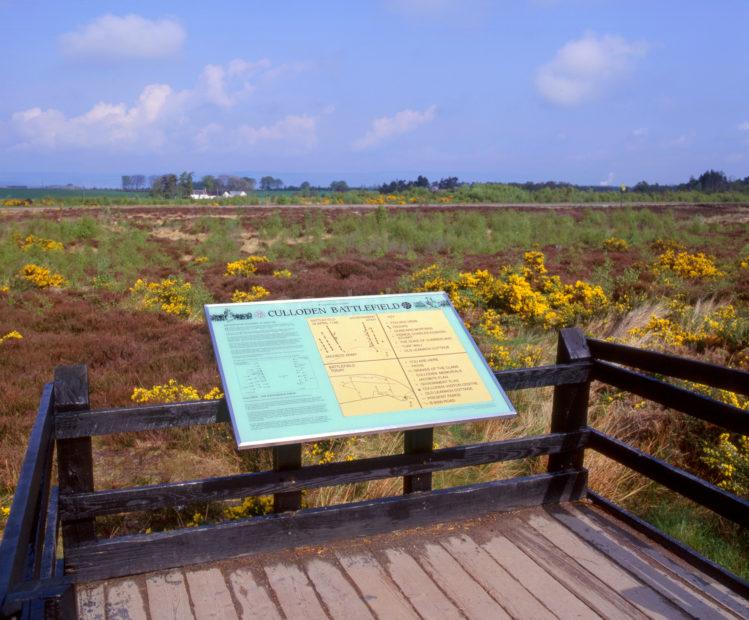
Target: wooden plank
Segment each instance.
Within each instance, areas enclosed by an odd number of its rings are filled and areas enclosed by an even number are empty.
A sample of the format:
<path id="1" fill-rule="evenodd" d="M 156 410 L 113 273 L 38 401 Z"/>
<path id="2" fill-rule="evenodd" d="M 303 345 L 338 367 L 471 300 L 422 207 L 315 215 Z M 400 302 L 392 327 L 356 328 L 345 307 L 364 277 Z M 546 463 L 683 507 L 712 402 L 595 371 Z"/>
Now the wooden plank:
<path id="1" fill-rule="evenodd" d="M 605 532 L 582 513 L 578 511 L 550 509 L 549 513 L 590 545 L 618 564 L 673 604 L 679 607 L 687 614 L 693 617 L 714 619 L 726 616 L 696 591 L 674 579 L 664 571 L 656 569 L 620 540 Z"/>
<path id="2" fill-rule="evenodd" d="M 188 564 L 212 561 L 246 554 L 312 544 L 321 544 L 338 539 L 365 536 L 504 510 L 577 499 L 584 493 L 587 476 L 585 471 L 535 475 L 429 492 L 265 516 L 213 525 L 149 534 L 132 535 L 99 541 L 70 549 L 66 556 L 67 568 L 75 580 L 91 580 L 171 568 Z"/>
<path id="3" fill-rule="evenodd" d="M 77 600 L 77 612 L 80 620 L 105 620 L 106 614 L 105 610 L 104 585 L 98 585 L 96 586 L 83 586 L 76 588 Z"/>
<path id="4" fill-rule="evenodd" d="M 266 588 L 258 583 L 250 570 L 246 569 L 238 569 L 229 575 L 229 580 L 234 597 L 240 603 L 242 620 L 283 620 L 275 604 L 272 600 Z"/>
<path id="5" fill-rule="evenodd" d="M 58 522 L 59 487 L 56 486 L 51 488 L 49 498 L 44 536 L 44 545 L 41 556 L 40 572 L 39 576 L 43 579 L 48 579 L 54 577 L 57 561 L 56 555 Z"/>
<path id="6" fill-rule="evenodd" d="M 628 445 L 595 429 L 591 429 L 590 447 L 604 455 L 653 480 L 730 520 L 744 527 L 749 527 L 749 500 L 738 497 L 687 472 Z"/>
<path id="7" fill-rule="evenodd" d="M 749 582 L 728 571 L 723 567 L 700 555 L 694 550 L 656 528 L 625 509 L 593 492 L 588 489 L 587 498 L 592 501 L 595 506 L 602 509 L 607 513 L 657 543 L 658 545 L 645 545 L 646 551 L 655 557 L 668 557 L 658 551 L 658 547 L 662 547 L 675 555 L 681 560 L 716 580 L 713 586 L 728 596 L 731 601 L 740 601 L 743 606 L 745 601 L 749 599 Z M 744 613 L 749 618 L 749 604 Z M 704 587 L 708 586 L 707 582 Z"/>
<path id="8" fill-rule="evenodd" d="M 304 572 L 294 565 L 278 564 L 265 567 L 265 571 L 271 586 L 284 613 L 287 618 L 305 618 L 305 620 L 321 620 L 329 618 L 320 603 L 314 590 Z"/>
<path id="9" fill-rule="evenodd" d="M 123 408 L 91 410 L 82 415 L 74 412 L 58 416 L 55 423 L 55 435 L 57 439 L 62 439 L 151 430 L 229 422 L 228 408 L 224 399 L 214 400 L 140 406 Z"/>
<path id="10" fill-rule="evenodd" d="M 230 620 L 238 618 L 230 593 L 221 571 L 217 568 L 208 568 L 210 569 L 185 571 L 190 595 L 193 605 L 193 609 L 196 620 Z"/>
<path id="11" fill-rule="evenodd" d="M 579 618 L 591 620 L 600 616 L 553 577 L 522 550 L 506 537 L 500 534 L 496 534 L 483 545 L 484 550 L 489 553 L 498 564 L 514 577 L 528 590 L 549 610 L 559 618 Z"/>
<path id="12" fill-rule="evenodd" d="M 684 388 L 667 383 L 646 375 L 623 368 L 607 362 L 594 361 L 593 377 L 597 380 L 692 416 L 722 427 L 732 432 L 749 435 L 749 412 Z"/>
<path id="13" fill-rule="evenodd" d="M 503 522 L 503 533 L 509 537 L 512 542 L 526 553 L 564 587 L 571 591 L 603 618 L 631 618 L 642 620 L 646 617 L 641 611 L 626 600 L 608 584 L 603 582 L 599 577 L 589 572 L 546 538 L 540 536 L 522 521 L 514 519 Z"/>
<path id="14" fill-rule="evenodd" d="M 419 614 L 425 618 L 438 618 L 442 620 L 458 619 L 463 617 L 458 609 L 442 592 L 413 558 L 401 549 L 387 549 L 383 552 L 387 558 L 387 568 L 393 580 L 399 587 Z"/>
<path id="15" fill-rule="evenodd" d="M 489 594 L 502 605 L 508 614 L 514 618 L 554 618 L 553 614 L 547 609 L 517 580 L 469 537 L 465 535 L 452 537 L 442 543 L 445 547 Z"/>
<path id="16" fill-rule="evenodd" d="M 60 439 L 103 435 L 115 433 L 154 430 L 167 428 L 230 422 L 230 418 L 225 399 L 141 406 L 124 408 L 91 410 L 84 416 L 72 412 L 58 417 L 55 426 L 55 438 Z M 590 363 L 573 363 L 522 369 L 514 369 L 495 372 L 496 376 L 505 390 L 515 390 L 578 383 L 587 379 L 591 368 Z"/>
<path id="17" fill-rule="evenodd" d="M 156 619 L 169 619 L 178 620 L 194 618 L 190 605 L 190 601 L 183 574 L 179 571 L 174 571 L 169 573 L 147 577 L 146 584 L 150 617 Z"/>
<path id="18" fill-rule="evenodd" d="M 576 432 L 587 426 L 587 419 L 590 385 L 589 380 L 582 383 L 570 385 L 563 385 L 555 387 L 553 397 L 551 423 L 551 432 Z M 590 360 L 591 356 L 585 337 L 582 331 L 576 328 L 561 329 L 558 338 L 556 363 L 565 363 Z M 584 448 L 573 451 L 549 456 L 548 471 L 553 472 L 569 469 L 581 469 L 583 465 Z"/>
<path id="19" fill-rule="evenodd" d="M 588 345 L 593 355 L 597 359 L 623 364 L 654 373 L 696 382 L 744 395 L 749 395 L 749 372 L 674 355 L 637 348 L 616 343 L 593 339 L 588 339 Z"/>
<path id="20" fill-rule="evenodd" d="M 61 498 L 60 513 L 68 517 L 103 515 L 154 509 L 171 506 L 238 498 L 388 478 L 557 453 L 580 448 L 587 443 L 587 431 L 570 434 L 561 433 L 441 449 L 426 454 L 394 455 L 312 466 L 289 472 L 277 472 L 269 471 L 166 484 L 76 494 Z"/>
<path id="21" fill-rule="evenodd" d="M 58 484 L 61 496 L 78 492 L 92 492 L 94 488 L 92 444 L 90 436 L 71 439 L 58 439 L 57 444 Z M 59 413 L 70 412 L 86 412 L 89 408 L 89 396 L 88 373 L 85 365 L 57 366 L 54 373 L 54 403 L 55 418 Z M 95 523 L 92 518 L 75 515 L 69 518 L 61 516 L 61 522 L 64 548 L 95 540 Z"/>
<path id="22" fill-rule="evenodd" d="M 511 618 L 501 605 L 470 575 L 461 566 L 442 546 L 430 544 L 414 552 L 421 564 L 432 579 L 458 606 L 461 612 L 470 618 L 480 619 L 484 618 L 507 619 Z"/>
<path id="23" fill-rule="evenodd" d="M 128 580 L 106 585 L 106 602 L 105 606 L 107 618 L 129 620 L 147 620 L 147 614 L 143 599 L 137 585 L 134 581 Z"/>
<path id="24" fill-rule="evenodd" d="M 273 455 L 273 471 L 278 472 L 298 471 L 302 466 L 302 444 L 292 444 L 273 447 L 272 451 Z M 301 508 L 301 491 L 290 491 L 292 492 L 274 493 L 274 512 L 294 511 Z"/>
<path id="25" fill-rule="evenodd" d="M 338 553 L 337 556 L 339 561 L 362 594 L 363 598 L 378 617 L 383 619 L 418 620 L 419 616 L 414 611 L 409 602 L 404 598 L 402 593 L 389 577 L 373 555 L 369 553 L 345 554 Z"/>
<path id="26" fill-rule="evenodd" d="M 403 435 L 404 445 L 404 454 L 427 454 L 433 452 L 433 428 L 424 428 L 422 429 L 410 430 L 404 431 Z M 430 491 L 432 488 L 432 473 L 426 473 L 404 476 L 403 479 L 403 493 L 408 494 L 414 492 Z"/>
<path id="27" fill-rule="evenodd" d="M 577 362 L 568 364 L 559 364 L 529 368 L 501 370 L 493 372 L 505 391 L 583 383 L 588 380 L 592 366 L 591 362 Z"/>
<path id="28" fill-rule="evenodd" d="M 648 617 L 660 619 L 687 618 L 693 617 L 686 613 L 678 606 L 645 583 L 639 580 L 617 564 L 610 558 L 588 544 L 552 517 L 541 510 L 521 514 L 521 518 L 591 573 L 595 574 L 612 587 Z"/>
<path id="29" fill-rule="evenodd" d="M 21 467 L 20 473 L 0 547 L 0 605 L 4 604 L 6 596 L 13 586 L 22 581 L 27 563 L 28 546 L 35 528 L 34 518 L 40 494 L 40 483 L 52 449 L 52 421 L 53 389 L 52 384 L 47 384 L 43 389 L 40 403 Z M 9 615 L 15 610 L 4 609 L 0 610 Z"/>
<path id="30" fill-rule="evenodd" d="M 374 617 L 365 603 L 360 597 L 357 591 L 347 580 L 337 567 L 330 563 L 319 559 L 315 559 L 306 563 L 306 571 L 309 578 L 312 582 L 317 593 L 324 603 L 334 620 L 369 619 L 374 620 Z"/>

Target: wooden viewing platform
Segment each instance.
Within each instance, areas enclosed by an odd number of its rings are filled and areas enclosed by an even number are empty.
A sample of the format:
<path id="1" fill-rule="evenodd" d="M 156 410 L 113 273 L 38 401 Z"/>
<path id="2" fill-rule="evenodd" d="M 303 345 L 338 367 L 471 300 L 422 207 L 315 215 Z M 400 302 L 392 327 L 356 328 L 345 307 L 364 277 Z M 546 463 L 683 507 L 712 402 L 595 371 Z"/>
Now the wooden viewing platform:
<path id="1" fill-rule="evenodd" d="M 749 584 L 587 488 L 584 450 L 596 451 L 744 527 L 749 526 L 749 502 L 588 426 L 587 415 L 590 381 L 599 381 L 737 433 L 749 435 L 749 413 L 667 382 L 648 373 L 689 380 L 749 396 L 749 372 L 585 338 L 578 329 L 561 331 L 556 365 L 496 372 L 505 391 L 554 385 L 550 434 L 434 450 L 432 428 L 404 432 L 404 453 L 302 468 L 300 444 L 274 448 L 274 469 L 269 471 L 124 489 L 94 490 L 91 436 L 228 422 L 225 401 L 208 401 L 91 411 L 85 366 L 57 368 L 54 383 L 45 387 L 0 550 L 0 613 L 1 617 L 165 618 L 416 618 L 641 617 L 658 618 L 749 617 Z M 101 539 L 96 536 L 95 518 L 102 516 L 271 494 L 275 495 L 274 514 L 198 527 Z M 432 491 L 431 476 L 435 471 L 548 455 L 547 473 Z M 404 477 L 404 495 L 319 508 L 301 509 L 301 490 L 395 477 Z M 56 462 L 58 486 L 53 486 L 52 463 Z"/>

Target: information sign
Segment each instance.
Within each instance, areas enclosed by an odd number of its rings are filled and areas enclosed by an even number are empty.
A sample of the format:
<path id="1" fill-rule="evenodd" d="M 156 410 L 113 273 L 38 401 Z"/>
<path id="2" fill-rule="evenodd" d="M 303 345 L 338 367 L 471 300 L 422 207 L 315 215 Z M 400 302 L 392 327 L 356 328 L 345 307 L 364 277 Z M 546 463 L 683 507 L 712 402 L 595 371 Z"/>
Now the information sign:
<path id="1" fill-rule="evenodd" d="M 244 448 L 287 444 L 348 435 L 418 428 L 513 415 L 514 409 L 444 292 L 205 305 L 205 311 L 238 446 Z"/>

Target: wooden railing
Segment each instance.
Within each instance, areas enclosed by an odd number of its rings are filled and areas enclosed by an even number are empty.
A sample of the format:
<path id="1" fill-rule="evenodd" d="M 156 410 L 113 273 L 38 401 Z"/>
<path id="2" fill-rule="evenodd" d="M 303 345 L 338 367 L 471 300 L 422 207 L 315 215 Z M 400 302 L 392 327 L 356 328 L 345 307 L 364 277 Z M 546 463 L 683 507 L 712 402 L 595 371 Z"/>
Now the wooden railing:
<path id="1" fill-rule="evenodd" d="M 735 432 L 749 434 L 749 416 L 747 412 L 633 370 L 625 366 L 749 394 L 749 373 L 704 363 L 585 338 L 577 328 L 560 331 L 556 365 L 496 372 L 505 391 L 554 386 L 550 434 L 433 450 L 432 428 L 405 431 L 403 454 L 301 467 L 301 444 L 274 448 L 273 470 L 165 484 L 95 491 L 93 483 L 91 436 L 229 422 L 226 401 L 206 401 L 90 411 L 87 374 L 84 366 L 57 368 L 54 383 L 45 387 L 0 550 L 0 610 L 5 617 L 22 611 L 66 617 L 74 613 L 73 583 L 167 568 L 304 544 L 319 544 L 337 538 L 371 534 L 496 511 L 579 499 L 586 496 L 737 591 L 749 595 L 748 584 L 587 488 L 587 472 L 583 465 L 585 447 L 593 449 L 744 526 L 749 522 L 749 502 L 587 426 L 587 413 L 591 380 L 602 381 Z M 94 525 L 98 516 L 273 494 L 275 514 L 199 527 L 97 540 Z M 547 455 L 547 473 L 432 491 L 432 472 Z M 403 495 L 300 511 L 301 490 L 403 476 Z M 59 490 L 51 485 L 51 466 L 56 448 Z M 62 534 L 63 557 L 56 559 L 58 520 Z"/>

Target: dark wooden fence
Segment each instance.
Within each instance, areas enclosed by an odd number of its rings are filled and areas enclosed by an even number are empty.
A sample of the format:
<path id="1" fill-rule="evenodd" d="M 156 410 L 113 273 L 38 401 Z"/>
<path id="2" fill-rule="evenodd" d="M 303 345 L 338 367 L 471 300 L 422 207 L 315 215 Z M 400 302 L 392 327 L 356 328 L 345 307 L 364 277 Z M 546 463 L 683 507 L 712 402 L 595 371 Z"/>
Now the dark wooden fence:
<path id="1" fill-rule="evenodd" d="M 70 615 L 74 609 L 73 583 L 227 558 L 233 556 L 386 531 L 520 507 L 588 498 L 743 595 L 749 595 L 748 584 L 589 489 L 583 454 L 588 447 L 743 526 L 749 525 L 749 502 L 588 426 L 587 415 L 591 381 L 597 380 L 735 432 L 749 435 L 749 413 L 641 372 L 695 381 L 749 396 L 749 373 L 695 361 L 586 338 L 577 328 L 560 331 L 556 365 L 496 372 L 505 391 L 554 386 L 550 434 L 434 450 L 432 429 L 405 431 L 403 454 L 301 467 L 301 444 L 274 448 L 274 468 L 268 471 L 131 488 L 94 490 L 91 436 L 229 422 L 226 401 L 206 401 L 93 411 L 89 407 L 87 369 L 83 366 L 57 368 L 53 384 L 45 386 L 0 550 L 0 614 Z M 97 540 L 94 520 L 98 516 L 273 494 L 275 514 L 193 528 Z M 544 455 L 549 456 L 547 473 L 432 491 L 432 472 Z M 403 495 L 300 511 L 301 490 L 403 476 Z M 52 486 L 52 465 L 56 451 L 58 486 Z M 57 558 L 58 526 L 62 533 L 63 554 Z"/>

